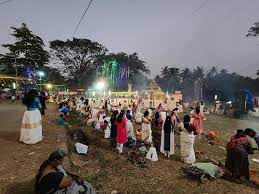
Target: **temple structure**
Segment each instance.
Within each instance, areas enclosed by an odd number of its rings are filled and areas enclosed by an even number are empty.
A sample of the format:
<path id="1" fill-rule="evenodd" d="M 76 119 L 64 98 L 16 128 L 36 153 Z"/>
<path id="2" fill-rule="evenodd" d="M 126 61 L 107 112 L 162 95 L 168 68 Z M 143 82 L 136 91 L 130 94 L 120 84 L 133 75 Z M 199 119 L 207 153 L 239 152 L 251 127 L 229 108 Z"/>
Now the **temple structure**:
<path id="1" fill-rule="evenodd" d="M 153 80 L 152 80 L 149 85 L 147 89 L 148 90 L 143 91 L 142 97 L 143 96 L 144 96 L 143 100 L 145 104 L 146 107 L 154 107 L 154 108 L 158 107 L 160 103 L 161 103 L 164 108 L 170 110 L 171 110 L 177 107 L 181 104 L 183 96 L 182 95 L 181 91 L 174 91 L 176 92 L 171 94 L 163 92 L 162 90 L 157 83 Z"/>

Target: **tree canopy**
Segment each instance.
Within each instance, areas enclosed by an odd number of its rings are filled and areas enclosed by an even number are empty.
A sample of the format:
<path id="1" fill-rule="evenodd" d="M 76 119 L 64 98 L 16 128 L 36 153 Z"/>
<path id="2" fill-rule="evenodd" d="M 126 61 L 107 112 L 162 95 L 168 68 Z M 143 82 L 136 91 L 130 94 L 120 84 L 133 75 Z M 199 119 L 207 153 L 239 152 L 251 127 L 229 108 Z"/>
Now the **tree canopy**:
<path id="1" fill-rule="evenodd" d="M 93 73 L 97 69 L 95 61 L 96 61 L 98 57 L 104 55 L 108 50 L 102 45 L 98 43 L 88 39 L 82 39 L 74 38 L 71 40 L 65 40 L 67 41 L 57 40 L 51 41 L 50 44 L 51 51 L 50 51 L 53 62 L 63 73 L 64 75 L 68 76 L 68 80 L 70 84 L 85 85 L 88 81 L 92 79 Z"/>
<path id="2" fill-rule="evenodd" d="M 176 90 L 181 90 L 186 101 L 190 101 L 194 99 L 194 84 L 196 80 L 200 79 L 202 80 L 204 100 L 212 102 L 214 100 L 214 96 L 218 95 L 221 100 L 231 100 L 235 92 L 244 89 L 248 89 L 257 94 L 259 93 L 258 84 L 259 86 L 259 79 L 253 79 L 249 77 L 245 77 L 240 75 L 236 73 L 230 73 L 225 69 L 218 70 L 218 69 L 215 65 L 206 72 L 201 67 L 197 67 L 192 70 L 188 68 L 182 69 L 183 70 L 173 67 L 166 66 L 161 69 L 161 74 L 155 77 L 156 82 L 159 84 L 163 91 L 173 92 Z"/>
<path id="3" fill-rule="evenodd" d="M 32 33 L 32 31 L 28 29 L 27 25 L 24 22 L 21 26 L 17 28 L 15 27 L 11 27 L 12 31 L 11 35 L 15 38 L 15 42 L 11 44 L 5 44 L 1 45 L 9 51 L 5 54 L 0 54 L 0 63 L 4 73 L 9 74 L 15 74 L 15 65 L 17 65 L 18 75 L 22 74 L 24 67 L 29 67 L 33 70 L 36 70 L 40 68 L 44 67 L 44 65 L 48 63 L 49 59 L 48 52 L 44 48 L 44 43 L 42 39 L 38 36 Z"/>

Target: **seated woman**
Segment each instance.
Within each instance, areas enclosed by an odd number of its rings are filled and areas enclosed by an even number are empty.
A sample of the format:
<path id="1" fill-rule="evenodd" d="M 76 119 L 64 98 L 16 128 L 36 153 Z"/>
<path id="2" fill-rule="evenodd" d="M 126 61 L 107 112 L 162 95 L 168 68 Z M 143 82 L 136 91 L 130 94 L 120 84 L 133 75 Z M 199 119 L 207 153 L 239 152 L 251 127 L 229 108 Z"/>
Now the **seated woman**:
<path id="1" fill-rule="evenodd" d="M 225 166 L 233 175 L 233 177 L 238 179 L 244 177 L 245 179 L 249 179 L 250 178 L 249 171 L 249 163 L 248 154 L 253 154 L 253 150 L 251 144 L 247 138 L 244 130 L 237 130 L 237 131 L 236 135 L 232 136 L 229 143 L 227 145 L 227 155 L 226 159 Z"/>
<path id="2" fill-rule="evenodd" d="M 96 193 L 92 186 L 88 183 L 84 181 L 78 176 L 71 173 L 65 171 L 62 165 L 62 161 L 64 160 L 65 154 L 62 150 L 57 150 L 50 154 L 48 160 L 44 161 L 40 167 L 40 168 L 36 177 L 35 187 L 36 193 L 45 194 L 92 194 Z"/>

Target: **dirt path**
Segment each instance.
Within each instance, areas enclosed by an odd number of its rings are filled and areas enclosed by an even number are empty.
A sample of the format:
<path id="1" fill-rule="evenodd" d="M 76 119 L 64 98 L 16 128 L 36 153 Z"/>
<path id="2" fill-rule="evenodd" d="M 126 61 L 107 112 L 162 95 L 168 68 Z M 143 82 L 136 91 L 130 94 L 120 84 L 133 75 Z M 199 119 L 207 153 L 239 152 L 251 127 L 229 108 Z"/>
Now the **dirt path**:
<path id="1" fill-rule="evenodd" d="M 64 140 L 66 140 L 65 131 L 63 127 L 59 127 L 52 121 L 56 116 L 56 106 L 52 105 L 48 106 L 47 114 L 45 118 L 43 118 L 43 133 L 44 137 L 43 141 L 35 145 L 26 145 L 18 141 L 19 137 L 21 121 L 23 115 L 24 107 L 18 103 L 12 104 L 6 104 L 0 103 L 0 124 L 1 122 L 0 132 L 0 193 L 8 193 L 12 194 L 19 193 L 29 194 L 28 192 L 32 193 L 32 183 L 31 183 L 35 176 L 35 174 L 41 163 L 47 158 L 49 153 L 57 148 L 64 148 L 65 146 Z"/>

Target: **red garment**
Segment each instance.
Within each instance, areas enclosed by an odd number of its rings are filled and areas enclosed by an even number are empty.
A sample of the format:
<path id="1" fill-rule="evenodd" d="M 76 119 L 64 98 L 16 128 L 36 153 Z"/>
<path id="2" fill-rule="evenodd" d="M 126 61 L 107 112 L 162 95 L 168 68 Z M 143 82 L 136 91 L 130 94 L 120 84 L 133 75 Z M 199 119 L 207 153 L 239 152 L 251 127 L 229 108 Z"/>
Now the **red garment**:
<path id="1" fill-rule="evenodd" d="M 243 142 L 247 142 L 248 141 L 247 137 L 241 137 L 236 139 L 235 136 L 232 136 L 228 145 L 229 150 L 230 149 L 233 149 L 235 145 L 236 142 L 239 143 Z"/>
<path id="2" fill-rule="evenodd" d="M 117 129 L 117 131 L 116 142 L 122 144 L 126 143 L 127 138 L 126 129 L 126 119 L 124 116 L 121 122 L 116 121 Z"/>
<path id="3" fill-rule="evenodd" d="M 196 112 L 192 112 L 194 113 L 191 115 L 193 119 L 193 124 L 197 130 L 197 133 L 200 134 L 202 132 L 203 128 L 202 129 L 202 124 L 204 117 L 203 113 L 200 112 L 198 115 Z"/>
<path id="4" fill-rule="evenodd" d="M 176 115 L 172 115 L 171 120 L 174 126 L 176 126 L 177 122 L 177 116 Z"/>

